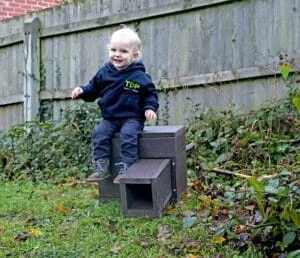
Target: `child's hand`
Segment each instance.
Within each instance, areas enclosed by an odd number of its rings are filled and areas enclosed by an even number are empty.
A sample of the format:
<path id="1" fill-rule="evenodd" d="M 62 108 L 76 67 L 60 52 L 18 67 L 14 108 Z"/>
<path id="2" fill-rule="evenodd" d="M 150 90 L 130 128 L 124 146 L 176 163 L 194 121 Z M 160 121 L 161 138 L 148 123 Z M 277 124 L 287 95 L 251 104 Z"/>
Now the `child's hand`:
<path id="1" fill-rule="evenodd" d="M 145 110 L 145 116 L 147 120 L 152 120 L 153 118 L 153 120 L 157 119 L 157 115 L 156 114 L 153 110 L 149 109 L 147 110 Z"/>
<path id="2" fill-rule="evenodd" d="M 72 91 L 71 96 L 71 98 L 74 99 L 78 98 L 83 92 L 82 88 L 81 87 L 77 87 Z"/>

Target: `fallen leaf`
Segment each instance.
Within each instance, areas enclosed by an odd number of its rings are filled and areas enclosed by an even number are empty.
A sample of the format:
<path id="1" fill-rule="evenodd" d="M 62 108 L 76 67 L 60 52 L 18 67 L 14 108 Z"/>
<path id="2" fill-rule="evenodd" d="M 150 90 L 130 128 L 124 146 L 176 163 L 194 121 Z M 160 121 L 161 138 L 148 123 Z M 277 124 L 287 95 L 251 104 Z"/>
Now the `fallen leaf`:
<path id="1" fill-rule="evenodd" d="M 115 232 L 121 235 L 122 235 L 122 233 L 116 226 L 116 222 L 110 219 L 109 222 L 108 227 L 111 232 Z"/>
<path id="2" fill-rule="evenodd" d="M 262 222 L 263 219 L 261 213 L 258 211 L 256 211 L 253 218 L 253 222 L 254 224 L 258 224 Z"/>
<path id="3" fill-rule="evenodd" d="M 199 248 L 200 244 L 200 242 L 195 240 L 183 239 L 181 240 L 183 241 L 181 241 L 185 247 L 190 248 Z"/>
<path id="4" fill-rule="evenodd" d="M 199 257 L 192 254 L 188 254 L 187 253 L 186 258 L 196 258 Z"/>
<path id="5" fill-rule="evenodd" d="M 22 232 L 18 234 L 15 238 L 15 240 L 20 241 L 25 241 L 31 237 L 31 233 L 26 232 Z"/>
<path id="6" fill-rule="evenodd" d="M 167 239 L 171 236 L 171 232 L 170 231 L 168 228 L 168 226 L 164 225 L 162 225 L 159 229 L 159 231 L 157 235 L 157 239 L 160 241 L 165 241 Z"/>
<path id="7" fill-rule="evenodd" d="M 188 200 L 191 196 L 191 193 L 187 193 L 183 194 L 183 195 L 181 199 L 182 202 L 183 200 L 183 202 Z"/>
<path id="8" fill-rule="evenodd" d="M 56 207 L 56 209 L 64 215 L 67 215 L 68 214 L 68 210 L 65 208 L 63 204 L 58 204 Z"/>
<path id="9" fill-rule="evenodd" d="M 42 231 L 39 229 L 35 228 L 31 228 L 30 230 L 30 234 L 35 237 L 39 237 L 42 236 Z"/>
<path id="10" fill-rule="evenodd" d="M 204 209 L 202 210 L 200 210 L 199 214 L 198 212 L 198 217 L 203 218 L 208 218 L 211 212 L 209 211 L 211 210 Z"/>
<path id="11" fill-rule="evenodd" d="M 190 185 L 188 186 L 195 190 L 200 192 L 201 191 L 205 191 L 209 188 L 201 182 L 199 181 L 197 181 L 195 182 L 187 184 Z"/>
<path id="12" fill-rule="evenodd" d="M 170 215 L 172 215 L 176 213 L 176 209 L 177 210 L 175 205 L 169 205 L 166 210 L 166 213 Z"/>
<path id="13" fill-rule="evenodd" d="M 245 209 L 250 211 L 253 212 L 255 208 L 255 205 L 248 205 L 244 207 L 246 208 Z"/>
<path id="14" fill-rule="evenodd" d="M 215 214 L 213 214 L 215 218 L 220 220 L 224 220 L 229 218 L 229 210 L 224 208 L 220 210 L 217 210 Z"/>
<path id="15" fill-rule="evenodd" d="M 214 242 L 212 243 L 218 244 L 222 244 L 226 239 L 222 236 L 214 236 L 212 241 Z"/>
<path id="16" fill-rule="evenodd" d="M 183 227 L 186 228 L 191 228 L 197 221 L 197 217 L 184 217 L 183 220 Z"/>
<path id="17" fill-rule="evenodd" d="M 185 211 L 184 213 L 184 217 L 194 217 L 195 216 L 195 212 L 191 211 Z"/>
<path id="18" fill-rule="evenodd" d="M 235 225 L 233 229 L 234 233 L 238 234 L 242 233 L 247 232 L 249 231 L 249 227 L 248 227 L 244 225 Z"/>
<path id="19" fill-rule="evenodd" d="M 111 247 L 110 251 L 115 254 L 118 254 L 120 252 L 121 248 L 120 246 L 116 246 L 112 248 Z"/>

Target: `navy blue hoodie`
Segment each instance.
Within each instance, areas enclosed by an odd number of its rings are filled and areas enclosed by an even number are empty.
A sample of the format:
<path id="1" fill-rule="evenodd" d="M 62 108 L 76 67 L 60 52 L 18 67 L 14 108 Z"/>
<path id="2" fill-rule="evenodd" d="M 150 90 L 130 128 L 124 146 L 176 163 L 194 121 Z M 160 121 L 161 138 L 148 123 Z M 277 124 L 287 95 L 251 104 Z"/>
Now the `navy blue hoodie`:
<path id="1" fill-rule="evenodd" d="M 99 98 L 98 103 L 101 109 L 102 118 L 111 119 L 138 118 L 145 119 L 144 112 L 145 110 L 150 109 L 156 112 L 158 108 L 158 101 L 157 92 L 150 76 L 146 74 L 144 65 L 140 62 L 134 62 L 126 68 L 118 71 L 111 63 L 106 63 L 90 81 L 88 85 L 82 86 L 83 92 L 79 97 L 87 101 L 93 101 Z"/>

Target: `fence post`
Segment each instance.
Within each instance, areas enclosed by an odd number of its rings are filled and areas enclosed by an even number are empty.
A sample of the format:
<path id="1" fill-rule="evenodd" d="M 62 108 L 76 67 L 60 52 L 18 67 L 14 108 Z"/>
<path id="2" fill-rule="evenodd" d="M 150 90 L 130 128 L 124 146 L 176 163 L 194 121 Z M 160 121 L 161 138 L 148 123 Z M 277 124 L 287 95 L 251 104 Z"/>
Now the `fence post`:
<path id="1" fill-rule="evenodd" d="M 24 122 L 29 121 L 38 120 L 39 108 L 40 74 L 40 41 L 39 37 L 40 21 L 38 17 L 32 17 L 28 18 L 24 21 L 24 84 Z"/>

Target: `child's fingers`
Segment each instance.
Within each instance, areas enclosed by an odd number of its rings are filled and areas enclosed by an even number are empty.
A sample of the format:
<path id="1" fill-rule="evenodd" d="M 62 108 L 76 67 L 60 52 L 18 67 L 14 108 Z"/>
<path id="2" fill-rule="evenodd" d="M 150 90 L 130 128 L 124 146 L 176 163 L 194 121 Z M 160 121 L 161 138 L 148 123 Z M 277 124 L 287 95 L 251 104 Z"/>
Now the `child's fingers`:
<path id="1" fill-rule="evenodd" d="M 155 112 L 151 110 L 147 110 L 145 113 L 146 120 L 147 119 L 149 120 L 156 119 L 156 113 Z"/>

